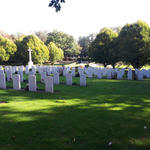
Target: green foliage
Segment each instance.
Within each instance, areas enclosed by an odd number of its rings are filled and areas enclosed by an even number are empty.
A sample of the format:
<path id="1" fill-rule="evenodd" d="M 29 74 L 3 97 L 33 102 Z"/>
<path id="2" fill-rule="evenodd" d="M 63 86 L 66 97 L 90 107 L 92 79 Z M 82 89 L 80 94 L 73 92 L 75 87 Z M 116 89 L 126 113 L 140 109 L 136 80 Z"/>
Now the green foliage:
<path id="1" fill-rule="evenodd" d="M 13 56 L 16 51 L 16 45 L 10 40 L 1 36 L 0 37 L 0 59 L 1 63 L 3 61 L 8 61 L 11 56 Z"/>
<path id="2" fill-rule="evenodd" d="M 50 42 L 54 42 L 58 48 L 61 48 L 64 52 L 65 57 L 68 56 L 75 56 L 79 54 L 81 49 L 80 47 L 74 39 L 73 36 L 71 36 L 65 33 L 54 30 L 53 32 L 48 33 L 48 37 L 46 43 L 47 46 Z"/>
<path id="3" fill-rule="evenodd" d="M 49 53 L 50 57 L 50 61 L 53 63 L 56 63 L 54 62 L 59 61 L 63 59 L 64 57 L 63 51 L 54 44 L 56 43 L 50 42 L 48 45 Z"/>
<path id="4" fill-rule="evenodd" d="M 88 50 L 89 46 L 91 43 L 95 38 L 95 34 L 89 34 L 91 35 L 80 37 L 79 36 L 79 41 L 78 42 L 80 46 L 82 48 L 81 51 L 80 57 L 81 55 L 81 57 L 85 57 L 88 56 Z"/>
<path id="5" fill-rule="evenodd" d="M 28 53 L 29 46 L 32 50 L 32 60 L 35 64 L 40 63 L 41 63 L 45 62 L 49 60 L 49 51 L 48 49 L 41 40 L 37 37 L 33 35 L 29 35 L 29 36 L 22 37 L 18 40 L 16 42 L 17 47 L 17 51 L 14 58 L 13 59 L 13 60 L 17 60 L 17 62 L 21 62 L 26 65 L 29 60 L 29 51 Z"/>
<path id="6" fill-rule="evenodd" d="M 104 64 L 104 66 L 111 64 L 114 66 L 115 64 L 118 60 L 117 50 L 117 46 L 118 40 L 117 41 L 118 33 L 114 32 L 112 29 L 104 28 L 100 31 L 100 32 L 96 37 L 96 38 L 91 44 L 89 48 L 89 56 L 93 61 L 98 62 Z"/>
<path id="7" fill-rule="evenodd" d="M 119 36 L 120 54 L 121 59 L 127 63 L 131 63 L 134 68 L 140 68 L 149 62 L 150 56 L 150 30 L 149 25 L 142 21 L 138 21 L 137 23 L 130 24 L 126 24 L 122 29 Z"/>

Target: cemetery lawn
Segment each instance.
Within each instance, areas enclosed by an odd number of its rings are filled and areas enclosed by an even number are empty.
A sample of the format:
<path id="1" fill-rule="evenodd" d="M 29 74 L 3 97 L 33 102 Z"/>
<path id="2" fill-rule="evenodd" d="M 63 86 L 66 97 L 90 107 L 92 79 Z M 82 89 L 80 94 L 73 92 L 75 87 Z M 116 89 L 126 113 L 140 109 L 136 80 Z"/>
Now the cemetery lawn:
<path id="1" fill-rule="evenodd" d="M 63 84 L 54 87 L 56 93 L 52 94 L 41 92 L 16 91 L 11 89 L 4 90 L 0 90 L 0 150 L 109 150 L 107 149 L 116 150 L 150 150 L 150 80 L 138 81 L 117 80 L 97 79 L 87 79 L 87 87 L 79 87 L 79 78 L 73 78 L 74 86 L 67 86 Z M 39 89 L 44 89 L 44 85 L 38 83 Z M 61 81 L 62 82 L 66 81 L 62 76 Z M 109 142 L 112 142 L 112 146 L 108 146 Z M 11 82 L 6 85 L 11 87 Z"/>

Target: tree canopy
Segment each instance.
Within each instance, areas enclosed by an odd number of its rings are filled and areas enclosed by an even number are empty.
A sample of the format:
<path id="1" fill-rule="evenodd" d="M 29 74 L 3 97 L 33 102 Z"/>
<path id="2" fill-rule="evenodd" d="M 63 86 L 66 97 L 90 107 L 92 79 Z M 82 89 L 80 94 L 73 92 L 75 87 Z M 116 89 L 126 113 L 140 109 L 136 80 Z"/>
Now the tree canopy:
<path id="1" fill-rule="evenodd" d="M 16 52 L 16 46 L 13 42 L 13 41 L 10 40 L 1 36 L 0 37 L 0 59 L 1 63 L 3 61 L 8 61 L 11 56 L 15 54 L 14 53 Z"/>
<path id="2" fill-rule="evenodd" d="M 68 56 L 75 56 L 79 54 L 80 54 L 81 47 L 80 49 L 80 47 L 73 37 L 73 36 L 66 34 L 66 33 L 55 30 L 52 32 L 48 33 L 48 37 L 46 42 L 45 42 L 47 46 L 50 42 L 51 42 L 55 43 L 57 47 L 62 49 L 64 51 L 64 55 L 65 57 Z"/>
<path id="3" fill-rule="evenodd" d="M 125 61 L 125 62 L 130 64 L 135 68 L 140 68 L 144 65 L 148 63 L 150 58 L 150 29 L 147 23 L 146 23 L 142 21 L 137 21 L 137 23 L 130 24 L 126 24 L 122 29 L 119 35 L 119 40 L 120 50 L 119 52 L 121 60 Z"/>
<path id="4" fill-rule="evenodd" d="M 103 28 L 100 32 L 96 37 L 94 41 L 91 44 L 89 48 L 89 52 L 88 50 L 89 56 L 93 61 L 98 62 L 104 64 L 104 66 L 111 64 L 114 66 L 117 61 L 118 61 L 117 48 L 117 41 L 118 33 L 114 31 L 111 29 L 107 28 Z"/>
<path id="5" fill-rule="evenodd" d="M 63 59 L 64 58 L 64 54 L 62 50 L 55 45 L 55 43 L 51 42 L 48 44 L 49 53 L 50 57 L 50 61 L 51 61 L 53 65 L 56 61 L 59 61 Z"/>
<path id="6" fill-rule="evenodd" d="M 17 52 L 15 54 L 15 58 L 14 56 L 13 60 L 17 60 L 18 62 L 22 62 L 23 64 L 27 64 L 27 63 L 29 59 L 29 54 L 28 52 L 29 46 L 32 50 L 32 59 L 35 64 L 40 63 L 41 63 L 45 62 L 49 60 L 49 51 L 48 49 L 41 40 L 37 37 L 33 35 L 31 35 L 23 37 L 16 41 L 17 48 Z"/>
<path id="7" fill-rule="evenodd" d="M 88 50 L 89 46 L 94 39 L 95 39 L 96 35 L 95 34 L 91 34 L 87 36 L 79 37 L 79 38 L 78 42 L 80 46 L 82 48 L 81 51 L 80 57 L 81 55 L 81 57 L 85 57 L 88 56 Z"/>

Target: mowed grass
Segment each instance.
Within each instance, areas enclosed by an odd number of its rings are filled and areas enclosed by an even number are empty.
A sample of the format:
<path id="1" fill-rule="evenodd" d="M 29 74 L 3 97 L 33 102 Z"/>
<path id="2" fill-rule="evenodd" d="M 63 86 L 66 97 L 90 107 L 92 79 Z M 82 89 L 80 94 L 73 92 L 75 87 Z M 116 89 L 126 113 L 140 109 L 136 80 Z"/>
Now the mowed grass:
<path id="1" fill-rule="evenodd" d="M 109 149 L 114 150 L 150 150 L 150 80 L 138 81 L 117 80 L 97 79 L 87 79 L 87 87 L 79 87 L 79 78 L 73 78 L 74 86 L 67 86 L 63 84 L 54 87 L 55 93 L 53 94 L 41 92 L 43 91 L 37 92 L 17 91 L 10 89 L 4 90 L 0 90 L 0 150 L 105 150 Z M 43 90 L 45 85 L 41 85 L 38 81 L 38 87 Z M 61 77 L 61 82 L 65 83 L 65 78 Z M 108 146 L 108 142 L 112 142 L 112 146 Z M 12 83 L 11 82 L 6 85 L 11 87 Z M 21 85 L 25 88 L 25 83 Z M 39 81 L 39 76 L 37 78 Z"/>

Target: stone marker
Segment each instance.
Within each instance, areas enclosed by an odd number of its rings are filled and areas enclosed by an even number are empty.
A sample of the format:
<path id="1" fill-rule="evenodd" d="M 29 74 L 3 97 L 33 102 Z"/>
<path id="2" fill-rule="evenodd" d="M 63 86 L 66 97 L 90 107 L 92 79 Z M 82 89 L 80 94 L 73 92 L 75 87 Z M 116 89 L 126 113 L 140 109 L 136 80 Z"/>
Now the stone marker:
<path id="1" fill-rule="evenodd" d="M 23 71 L 19 70 L 18 73 L 20 75 L 20 79 L 22 83 L 23 81 Z"/>
<path id="2" fill-rule="evenodd" d="M 12 74 L 11 70 L 9 70 L 6 72 L 7 76 L 7 81 L 11 81 L 12 79 Z"/>
<path id="3" fill-rule="evenodd" d="M 29 91 L 36 91 L 37 88 L 36 83 L 36 76 L 34 75 L 29 75 Z"/>
<path id="4" fill-rule="evenodd" d="M 80 78 L 80 86 L 86 86 L 86 75 L 84 74 L 85 75 L 81 75 Z"/>
<path id="5" fill-rule="evenodd" d="M 41 82 L 44 83 L 45 81 L 46 75 L 47 77 L 46 72 L 41 72 Z"/>
<path id="6" fill-rule="evenodd" d="M 127 74 L 128 80 L 132 80 L 132 71 L 133 70 L 129 69 Z"/>
<path id="7" fill-rule="evenodd" d="M 4 70 L 0 70 L 0 74 L 4 74 Z"/>
<path id="8" fill-rule="evenodd" d="M 0 74 L 0 88 L 5 89 L 6 89 L 6 81 L 5 74 Z"/>
<path id="9" fill-rule="evenodd" d="M 53 81 L 53 77 L 51 76 L 47 76 L 45 79 L 45 92 L 55 93 L 54 92 L 54 88 Z"/>
<path id="10" fill-rule="evenodd" d="M 55 73 L 54 76 L 54 84 L 59 85 L 60 81 L 59 80 L 59 73 Z"/>
<path id="11" fill-rule="evenodd" d="M 72 85 L 72 74 L 70 73 L 69 72 L 66 76 L 66 85 Z"/>
<path id="12" fill-rule="evenodd" d="M 137 79 L 139 80 L 143 80 L 143 72 L 139 70 L 137 74 Z"/>
<path id="13" fill-rule="evenodd" d="M 21 89 L 20 76 L 19 74 L 15 74 L 14 76 L 13 74 L 13 89 L 18 90 L 20 90 Z"/>
<path id="14" fill-rule="evenodd" d="M 73 77 L 75 77 L 75 67 L 74 68 L 73 66 L 72 71 L 71 73 Z"/>
<path id="15" fill-rule="evenodd" d="M 108 69 L 107 74 L 107 79 L 112 79 L 112 74 L 111 69 Z"/>

